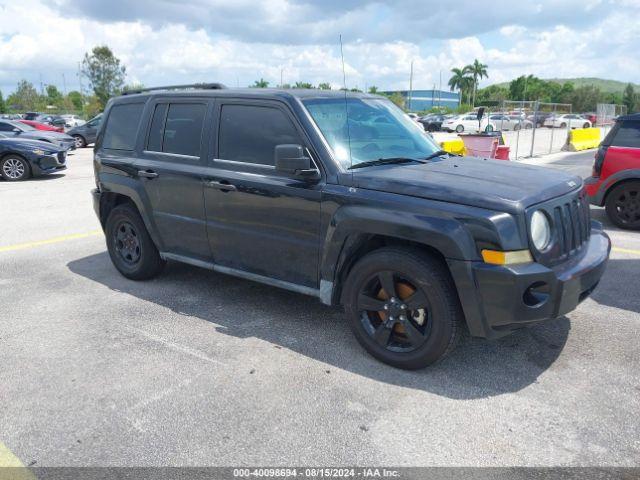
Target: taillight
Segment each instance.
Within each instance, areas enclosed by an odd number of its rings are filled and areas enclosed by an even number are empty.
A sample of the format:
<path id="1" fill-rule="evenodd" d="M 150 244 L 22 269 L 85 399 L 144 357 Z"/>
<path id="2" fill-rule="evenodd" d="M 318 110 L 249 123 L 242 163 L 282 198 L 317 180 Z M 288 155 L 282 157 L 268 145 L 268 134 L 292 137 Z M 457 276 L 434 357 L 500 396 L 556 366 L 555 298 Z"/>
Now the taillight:
<path id="1" fill-rule="evenodd" d="M 600 146 L 597 151 L 595 155 L 595 160 L 593 165 L 592 174 L 593 177 L 599 177 L 601 173 L 602 168 L 605 158 L 608 147 L 606 146 Z"/>

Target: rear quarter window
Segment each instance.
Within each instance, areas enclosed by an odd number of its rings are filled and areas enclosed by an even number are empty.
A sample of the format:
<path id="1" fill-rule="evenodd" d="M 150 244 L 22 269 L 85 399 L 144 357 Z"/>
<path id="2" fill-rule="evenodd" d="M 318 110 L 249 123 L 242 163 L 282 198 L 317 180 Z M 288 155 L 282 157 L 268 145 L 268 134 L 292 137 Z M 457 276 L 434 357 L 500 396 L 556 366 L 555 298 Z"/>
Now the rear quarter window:
<path id="1" fill-rule="evenodd" d="M 129 103 L 112 106 L 105 128 L 104 137 L 102 144 L 103 148 L 107 149 L 131 151 L 134 150 L 139 126 L 144 106 L 144 103 Z"/>
<path id="2" fill-rule="evenodd" d="M 625 121 L 616 125 L 616 126 L 612 131 L 609 145 L 623 147 L 640 148 L 640 121 Z M 609 135 L 607 139 L 609 141 Z"/>

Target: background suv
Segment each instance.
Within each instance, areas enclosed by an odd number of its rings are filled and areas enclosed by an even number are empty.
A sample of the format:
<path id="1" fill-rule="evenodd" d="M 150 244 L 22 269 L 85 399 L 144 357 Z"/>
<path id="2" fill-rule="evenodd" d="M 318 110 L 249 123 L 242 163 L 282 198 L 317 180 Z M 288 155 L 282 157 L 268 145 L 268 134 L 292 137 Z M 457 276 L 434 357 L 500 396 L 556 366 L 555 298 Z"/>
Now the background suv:
<path id="1" fill-rule="evenodd" d="M 617 227 L 632 229 L 640 229 L 640 112 L 636 114 L 618 117 L 613 127 L 601 144 L 596 154 L 593 168 L 592 177 L 586 180 L 586 189 L 591 203 L 598 206 L 605 206 L 608 217 Z"/>

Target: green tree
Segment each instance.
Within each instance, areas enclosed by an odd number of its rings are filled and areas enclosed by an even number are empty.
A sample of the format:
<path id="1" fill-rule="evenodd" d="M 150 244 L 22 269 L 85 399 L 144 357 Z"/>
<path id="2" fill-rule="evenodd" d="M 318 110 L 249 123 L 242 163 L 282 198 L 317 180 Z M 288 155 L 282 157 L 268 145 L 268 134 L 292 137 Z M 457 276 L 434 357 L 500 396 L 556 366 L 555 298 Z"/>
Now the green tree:
<path id="1" fill-rule="evenodd" d="M 315 87 L 310 83 L 306 82 L 302 82 L 298 81 L 297 83 L 296 81 L 294 88 L 299 89 L 312 89 Z"/>
<path id="2" fill-rule="evenodd" d="M 571 103 L 574 111 L 578 112 L 595 111 L 597 107 L 597 103 L 601 102 L 601 92 L 598 87 L 591 85 L 584 85 L 574 89 L 571 99 Z"/>
<path id="3" fill-rule="evenodd" d="M 76 111 L 82 111 L 83 107 L 83 98 L 80 92 L 76 91 L 70 91 L 67 96 L 68 99 L 71 103 Z"/>
<path id="4" fill-rule="evenodd" d="M 374 85 L 373 85 L 369 87 L 368 92 L 368 93 L 373 94 L 377 94 L 378 92 L 378 87 Z"/>
<path id="5" fill-rule="evenodd" d="M 460 95 L 461 103 L 464 103 L 464 97 L 466 92 L 469 92 L 470 88 L 473 84 L 473 77 L 469 76 L 469 71 L 467 67 L 461 68 L 454 68 L 450 71 L 454 74 L 448 81 L 448 85 L 451 91 L 458 90 Z"/>
<path id="6" fill-rule="evenodd" d="M 94 94 L 104 109 L 107 101 L 113 96 L 118 94 L 123 87 L 126 76 L 126 68 L 114 54 L 108 46 L 103 45 L 94 47 L 91 54 L 86 53 L 82 63 L 82 74 L 87 77 L 93 90 Z"/>
<path id="7" fill-rule="evenodd" d="M 625 88 L 623 94 L 622 100 L 622 104 L 627 107 L 627 113 L 634 113 L 637 107 L 638 98 L 631 83 L 629 83 Z"/>
<path id="8" fill-rule="evenodd" d="M 468 73 L 470 73 L 473 79 L 473 94 L 472 105 L 475 106 L 478 83 L 482 78 L 488 78 L 487 70 L 488 66 L 482 63 L 476 58 L 473 63 L 465 67 Z"/>
<path id="9" fill-rule="evenodd" d="M 398 92 L 394 92 L 389 96 L 389 100 L 390 100 L 399 107 L 403 109 L 405 109 L 406 101 L 405 97 L 401 94 Z"/>
<path id="10" fill-rule="evenodd" d="M 7 109 L 6 104 L 3 97 L 1 90 L 0 92 L 0 114 L 5 113 L 7 113 Z"/>
<path id="11" fill-rule="evenodd" d="M 508 88 L 496 85 L 492 85 L 477 91 L 477 98 L 478 104 L 482 105 L 488 102 L 501 102 L 509 99 L 509 92 Z"/>
<path id="12" fill-rule="evenodd" d="M 327 82 L 323 82 L 318 84 L 318 89 L 323 90 L 331 90 L 331 84 Z"/>
<path id="13" fill-rule="evenodd" d="M 33 110 L 37 110 L 38 106 L 42 104 L 39 96 L 33 84 L 24 79 L 19 82 L 15 92 L 10 95 L 7 100 L 9 106 L 18 110 L 24 110 L 28 111 Z"/>
<path id="14" fill-rule="evenodd" d="M 268 88 L 269 84 L 269 82 L 262 78 L 259 79 L 261 80 L 256 80 L 253 85 L 250 86 L 253 88 Z"/>

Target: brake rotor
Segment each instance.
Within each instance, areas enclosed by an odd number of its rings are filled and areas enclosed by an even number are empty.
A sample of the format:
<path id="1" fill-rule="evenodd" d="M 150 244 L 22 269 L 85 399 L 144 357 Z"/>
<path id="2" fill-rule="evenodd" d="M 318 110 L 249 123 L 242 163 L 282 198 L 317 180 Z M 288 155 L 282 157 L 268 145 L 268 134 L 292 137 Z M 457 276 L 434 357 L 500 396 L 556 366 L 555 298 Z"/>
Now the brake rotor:
<path id="1" fill-rule="evenodd" d="M 395 287 L 398 296 L 401 300 L 405 300 L 412 296 L 415 292 L 416 288 L 406 282 L 396 282 Z M 395 323 L 393 329 L 394 333 L 405 334 L 404 326 L 399 323 Z M 377 298 L 380 300 L 388 300 L 389 296 L 382 287 L 377 294 Z M 387 313 L 384 311 L 379 311 L 378 313 L 383 322 L 387 320 Z"/>

